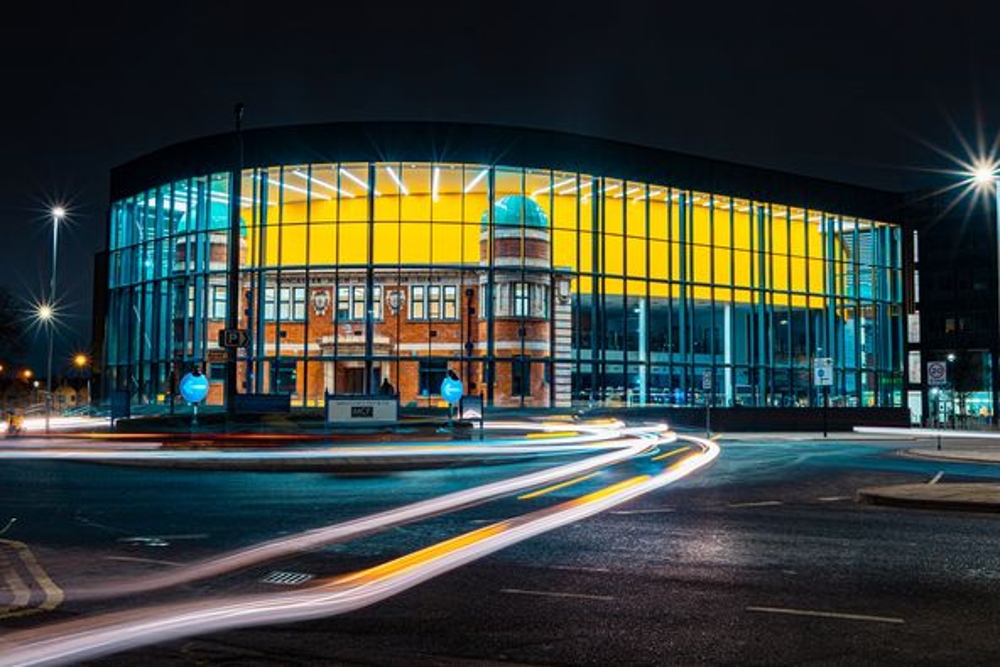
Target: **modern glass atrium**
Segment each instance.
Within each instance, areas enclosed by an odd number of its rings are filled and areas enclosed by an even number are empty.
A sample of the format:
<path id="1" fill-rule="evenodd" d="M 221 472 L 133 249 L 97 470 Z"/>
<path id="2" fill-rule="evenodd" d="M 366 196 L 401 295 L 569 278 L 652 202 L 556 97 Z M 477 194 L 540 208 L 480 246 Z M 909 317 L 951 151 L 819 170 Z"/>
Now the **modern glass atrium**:
<path id="1" fill-rule="evenodd" d="M 162 402 L 180 373 L 202 367 L 212 383 L 208 403 L 222 404 L 227 355 L 218 339 L 231 297 L 239 300 L 239 326 L 250 333 L 250 346 L 237 352 L 239 392 L 290 394 L 293 406 L 322 406 L 325 394 L 375 393 L 386 379 L 403 406 L 437 406 L 440 380 L 453 369 L 471 392 L 497 407 L 574 407 L 598 405 L 747 406 L 811 406 L 822 401 L 812 373 L 815 358 L 831 358 L 834 366 L 831 406 L 902 406 L 904 335 L 902 232 L 897 223 L 671 186 L 670 179 L 640 183 L 605 174 L 489 164 L 414 162 L 317 162 L 243 168 L 238 189 L 230 186 L 230 172 L 191 175 L 111 202 L 106 365 L 109 388 L 128 391 L 133 402 Z M 239 294 L 230 294 L 226 281 L 233 205 L 239 208 Z"/>

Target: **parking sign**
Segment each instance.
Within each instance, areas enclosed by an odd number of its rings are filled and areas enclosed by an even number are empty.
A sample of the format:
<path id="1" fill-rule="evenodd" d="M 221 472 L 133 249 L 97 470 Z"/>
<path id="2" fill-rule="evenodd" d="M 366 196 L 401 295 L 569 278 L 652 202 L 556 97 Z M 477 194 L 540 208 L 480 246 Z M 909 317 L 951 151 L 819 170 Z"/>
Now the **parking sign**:
<path id="1" fill-rule="evenodd" d="M 833 362 L 832 358 L 816 358 L 814 361 L 814 384 L 818 386 L 833 386 Z"/>

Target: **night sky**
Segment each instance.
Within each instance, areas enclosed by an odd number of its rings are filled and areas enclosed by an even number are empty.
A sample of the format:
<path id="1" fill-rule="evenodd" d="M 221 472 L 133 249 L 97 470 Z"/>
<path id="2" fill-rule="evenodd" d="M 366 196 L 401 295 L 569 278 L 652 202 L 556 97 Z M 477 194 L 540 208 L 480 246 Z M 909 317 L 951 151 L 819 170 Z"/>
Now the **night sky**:
<path id="1" fill-rule="evenodd" d="M 980 132 L 991 145 L 1000 126 L 1000 2 L 979 2 L 633 2 L 589 3 L 451 2 L 134 2 L 16 2 L 0 19 L 3 87 L 0 198 L 0 283 L 26 300 L 43 296 L 49 280 L 51 245 L 50 203 L 63 202 L 72 217 L 59 233 L 58 293 L 65 323 L 56 350 L 56 362 L 89 345 L 93 253 L 104 247 L 110 168 L 175 141 L 232 130 L 232 104 L 245 103 L 244 128 L 345 120 L 433 120 L 495 123 L 575 132 L 893 190 L 941 187 L 953 177 L 931 171 L 954 166 L 933 147 L 964 157 L 961 136 L 974 145 Z M 38 335 L 29 358 L 42 367 L 44 339 Z"/>

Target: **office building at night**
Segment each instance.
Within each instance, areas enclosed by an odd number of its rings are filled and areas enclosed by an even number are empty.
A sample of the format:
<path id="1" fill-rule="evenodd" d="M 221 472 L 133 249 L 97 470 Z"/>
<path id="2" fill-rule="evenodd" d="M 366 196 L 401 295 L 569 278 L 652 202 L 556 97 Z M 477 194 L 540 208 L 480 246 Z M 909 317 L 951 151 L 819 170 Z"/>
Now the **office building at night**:
<path id="1" fill-rule="evenodd" d="M 235 351 L 235 387 L 239 393 L 290 395 L 292 406 L 322 406 L 325 394 L 374 394 L 387 379 L 404 406 L 437 406 L 441 381 L 452 369 L 470 392 L 496 407 L 570 407 L 608 405 L 812 406 L 820 400 L 815 375 L 816 359 L 830 359 L 834 376 L 828 393 L 832 405 L 898 407 L 906 401 L 907 245 L 900 197 L 891 193 L 598 139 L 545 131 L 445 123 L 348 123 L 259 129 L 197 139 L 141 157 L 112 171 L 104 351 L 105 389 L 127 390 L 133 402 L 161 401 L 180 372 L 202 367 L 212 383 L 207 403 L 223 404 L 230 356 L 219 333 L 228 328 L 247 332 L 246 345 Z"/>

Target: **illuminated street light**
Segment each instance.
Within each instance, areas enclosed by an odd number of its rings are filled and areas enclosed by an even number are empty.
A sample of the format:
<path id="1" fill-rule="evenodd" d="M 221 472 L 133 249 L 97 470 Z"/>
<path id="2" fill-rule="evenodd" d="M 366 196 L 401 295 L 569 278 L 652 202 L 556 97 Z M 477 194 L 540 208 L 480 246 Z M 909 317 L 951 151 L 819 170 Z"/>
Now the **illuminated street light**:
<path id="1" fill-rule="evenodd" d="M 57 205 L 51 209 L 52 221 L 52 257 L 50 286 L 47 304 L 42 304 L 39 308 L 38 317 L 48 325 L 48 345 L 46 383 L 45 432 L 50 433 L 50 421 L 52 406 L 52 364 L 55 327 L 53 305 L 56 300 L 56 278 L 58 243 L 58 230 L 60 221 L 65 217 L 66 212 L 63 207 Z"/>
<path id="2" fill-rule="evenodd" d="M 1000 408 L 1000 368 L 1000 340 L 996 337 L 1000 335 L 1000 160 L 988 159 L 979 159 L 974 162 L 970 177 L 975 188 L 987 198 L 992 194 L 995 219 L 996 246 L 997 292 L 998 305 L 997 310 L 997 329 L 993 345 L 993 416 L 994 424 L 1000 424 L 1000 416 L 998 412 Z"/>
<path id="3" fill-rule="evenodd" d="M 73 362 L 79 372 L 83 372 L 90 364 L 90 360 L 87 354 L 81 352 L 74 355 Z M 91 379 L 90 374 L 88 371 L 86 382 L 86 394 L 88 405 L 91 403 Z"/>

